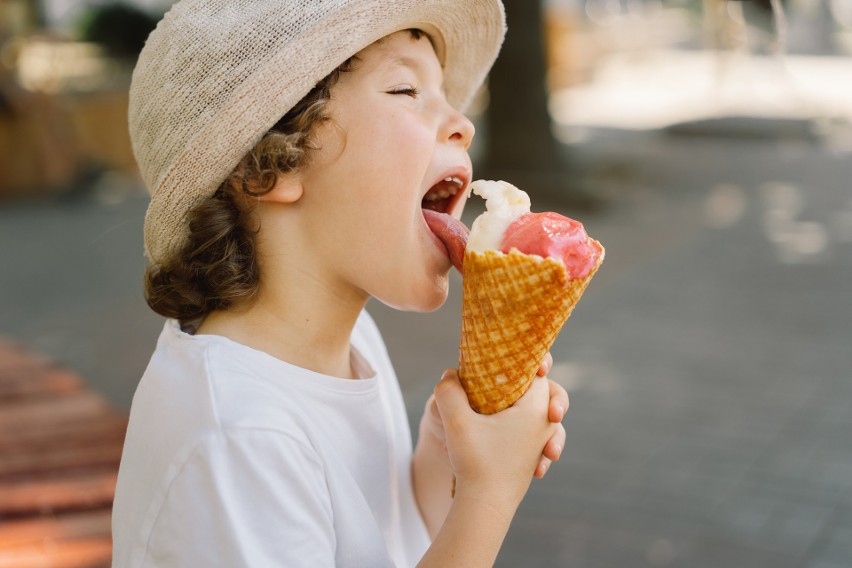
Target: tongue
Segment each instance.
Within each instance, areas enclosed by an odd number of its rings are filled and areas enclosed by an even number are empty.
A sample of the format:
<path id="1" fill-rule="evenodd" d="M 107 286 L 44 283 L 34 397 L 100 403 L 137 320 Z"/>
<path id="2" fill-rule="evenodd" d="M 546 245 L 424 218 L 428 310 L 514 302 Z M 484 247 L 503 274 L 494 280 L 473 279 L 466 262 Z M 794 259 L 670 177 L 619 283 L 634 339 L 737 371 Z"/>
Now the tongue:
<path id="1" fill-rule="evenodd" d="M 423 214 L 428 226 L 445 246 L 448 252 L 450 260 L 457 270 L 461 273 L 463 272 L 463 261 L 465 248 L 470 230 L 460 221 L 447 214 L 425 209 L 423 209 Z"/>

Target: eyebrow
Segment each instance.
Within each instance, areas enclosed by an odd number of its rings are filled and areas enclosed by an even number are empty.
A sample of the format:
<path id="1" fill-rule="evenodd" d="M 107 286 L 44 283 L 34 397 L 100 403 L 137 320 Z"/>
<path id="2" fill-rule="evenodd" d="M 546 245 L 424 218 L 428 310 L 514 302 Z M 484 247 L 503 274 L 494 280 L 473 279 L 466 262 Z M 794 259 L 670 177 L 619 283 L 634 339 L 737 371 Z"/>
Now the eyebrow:
<path id="1" fill-rule="evenodd" d="M 394 55 L 390 61 L 390 66 L 399 66 L 408 68 L 425 75 L 426 70 L 419 60 L 403 55 Z M 441 91 L 446 94 L 446 90 L 443 76 L 443 72 L 442 74 L 440 88 Z"/>
<path id="2" fill-rule="evenodd" d="M 391 59 L 391 64 L 396 65 L 419 69 L 423 68 L 421 64 L 418 60 L 402 55 L 394 55 Z"/>

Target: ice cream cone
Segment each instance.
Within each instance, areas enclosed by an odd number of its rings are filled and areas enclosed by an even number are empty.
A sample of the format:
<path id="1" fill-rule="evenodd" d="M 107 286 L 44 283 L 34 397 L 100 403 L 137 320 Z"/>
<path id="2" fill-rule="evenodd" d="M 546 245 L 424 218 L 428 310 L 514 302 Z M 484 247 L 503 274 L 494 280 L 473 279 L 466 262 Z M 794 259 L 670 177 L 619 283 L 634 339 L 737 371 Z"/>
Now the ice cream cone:
<path id="1" fill-rule="evenodd" d="M 524 254 L 514 249 L 507 254 L 491 250 L 481 253 L 466 250 L 464 262 L 462 327 L 460 347 L 459 375 L 473 409 L 482 414 L 492 414 L 510 406 L 524 394 L 531 384 L 546 354 L 603 260 L 603 248 L 595 241 L 602 252 L 594 268 L 586 277 L 569 280 L 565 266 L 557 260 Z"/>

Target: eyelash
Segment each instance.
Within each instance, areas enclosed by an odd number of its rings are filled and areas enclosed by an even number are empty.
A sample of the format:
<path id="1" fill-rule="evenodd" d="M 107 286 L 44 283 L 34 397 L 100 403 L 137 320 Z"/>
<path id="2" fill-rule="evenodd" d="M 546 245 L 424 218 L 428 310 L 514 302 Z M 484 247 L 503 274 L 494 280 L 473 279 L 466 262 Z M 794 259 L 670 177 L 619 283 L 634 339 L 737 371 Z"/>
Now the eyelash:
<path id="1" fill-rule="evenodd" d="M 388 94 L 401 95 L 407 95 L 413 97 L 411 98 L 416 98 L 421 92 L 415 87 L 400 87 L 402 88 L 392 89 Z"/>

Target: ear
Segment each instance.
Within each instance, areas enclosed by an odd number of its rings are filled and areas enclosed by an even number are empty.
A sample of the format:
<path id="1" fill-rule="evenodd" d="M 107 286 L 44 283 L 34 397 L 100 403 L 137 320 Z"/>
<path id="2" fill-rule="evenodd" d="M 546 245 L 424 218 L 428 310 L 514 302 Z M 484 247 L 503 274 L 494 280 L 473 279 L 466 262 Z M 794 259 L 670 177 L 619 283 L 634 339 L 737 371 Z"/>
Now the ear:
<path id="1" fill-rule="evenodd" d="M 278 175 L 275 183 L 270 191 L 254 198 L 258 201 L 285 204 L 293 203 L 299 200 L 303 193 L 303 187 L 300 176 L 295 173 L 290 173 L 285 175 Z"/>

